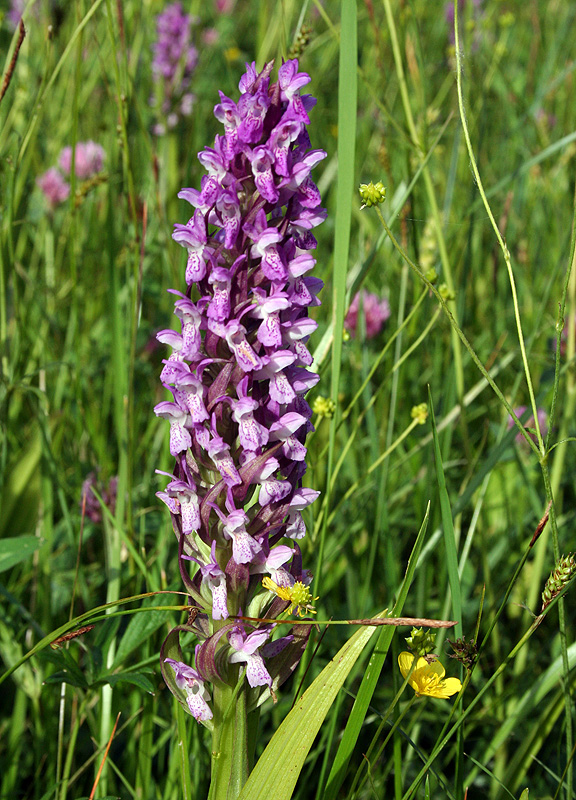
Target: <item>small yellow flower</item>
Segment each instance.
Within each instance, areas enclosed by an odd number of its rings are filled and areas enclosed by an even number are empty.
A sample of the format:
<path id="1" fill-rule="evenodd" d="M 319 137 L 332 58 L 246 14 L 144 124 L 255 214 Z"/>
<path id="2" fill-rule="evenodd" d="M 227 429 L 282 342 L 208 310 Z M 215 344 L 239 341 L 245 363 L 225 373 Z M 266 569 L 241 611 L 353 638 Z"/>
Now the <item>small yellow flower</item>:
<path id="1" fill-rule="evenodd" d="M 233 46 L 224 51 L 224 55 L 226 59 L 230 63 L 235 62 L 239 60 L 241 56 L 241 51 L 237 47 Z"/>
<path id="2" fill-rule="evenodd" d="M 323 417 L 329 418 L 333 417 L 336 407 L 334 402 L 332 399 L 321 396 L 317 396 L 314 401 L 312 408 L 313 412 Z"/>
<path id="3" fill-rule="evenodd" d="M 416 420 L 421 425 L 425 424 L 428 417 L 428 407 L 426 403 L 422 403 L 412 407 L 411 411 L 411 415 L 412 419 Z M 410 641 L 408 644 L 411 645 Z"/>
<path id="4" fill-rule="evenodd" d="M 514 24 L 515 20 L 514 14 L 511 12 L 505 12 L 498 18 L 498 23 L 502 28 L 506 28 L 511 26 Z"/>
<path id="5" fill-rule="evenodd" d="M 291 603 L 289 613 L 295 612 L 299 616 L 304 617 L 306 612 L 313 614 L 317 613 L 312 604 L 319 598 L 313 597 L 307 586 L 300 582 L 295 582 L 293 586 L 280 586 L 273 581 L 270 577 L 266 577 L 262 580 L 262 584 L 265 588 L 274 593 L 280 598 Z"/>
<path id="6" fill-rule="evenodd" d="M 425 658 L 421 657 L 417 661 L 408 681 L 414 690 L 417 696 L 426 696 L 445 699 L 459 692 L 463 686 L 458 678 L 444 678 L 445 670 L 439 661 L 428 662 Z M 404 651 L 398 657 L 399 668 L 404 678 L 408 675 L 415 659 L 412 653 Z"/>

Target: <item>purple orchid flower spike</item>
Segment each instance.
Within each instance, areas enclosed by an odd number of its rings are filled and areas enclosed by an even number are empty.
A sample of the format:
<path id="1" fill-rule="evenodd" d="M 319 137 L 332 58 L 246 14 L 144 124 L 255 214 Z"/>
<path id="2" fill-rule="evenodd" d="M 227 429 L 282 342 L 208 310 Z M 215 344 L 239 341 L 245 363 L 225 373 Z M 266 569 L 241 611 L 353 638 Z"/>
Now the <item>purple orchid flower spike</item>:
<path id="1" fill-rule="evenodd" d="M 197 157 L 206 172 L 198 188 L 183 188 L 178 196 L 188 203 L 188 221 L 176 223 L 172 238 L 186 250 L 182 292 L 175 289 L 176 330 L 162 330 L 156 337 L 169 348 L 160 378 L 173 397 L 157 404 L 154 413 L 170 422 L 170 449 L 176 463 L 159 498 L 169 509 L 179 546 L 178 568 L 190 602 L 198 603 L 196 620 L 174 628 L 166 638 L 164 676 L 181 703 L 202 723 L 212 716 L 206 683 L 210 683 L 214 710 L 230 707 L 228 691 L 245 700 L 246 715 L 295 671 L 309 632 L 302 626 L 271 643 L 272 625 L 253 621 L 271 614 L 273 619 L 293 606 L 302 614 L 313 608 L 302 588 L 307 585 L 297 540 L 305 535 L 304 510 L 319 494 L 303 485 L 312 412 L 305 396 L 318 380 L 307 343 L 318 324 L 309 316 L 317 304 L 322 281 L 310 274 L 316 264 L 314 228 L 327 218 L 311 173 L 326 153 L 312 149 L 306 128 L 315 100 L 299 93 L 310 80 L 293 59 L 280 66 L 277 83 L 272 78 L 273 62 L 259 72 L 253 63 L 239 82 L 240 96 L 231 98 L 220 92 L 214 113 L 223 130 Z M 197 637 L 196 670 L 182 662 L 179 639 L 182 630 Z M 291 603 L 291 592 L 297 589 L 305 599 Z M 158 69 L 169 73 L 169 63 L 158 60 Z M 242 610 L 252 619 L 241 622 Z"/>
<path id="2" fill-rule="evenodd" d="M 194 71 L 198 60 L 198 52 L 192 41 L 192 24 L 197 21 L 189 15 L 184 13 L 180 1 L 169 5 L 157 16 L 156 23 L 157 38 L 153 48 L 153 61 L 152 68 L 155 86 L 155 92 L 149 103 L 154 106 L 159 118 L 153 130 L 156 135 L 164 135 L 167 130 L 175 127 L 181 117 L 189 116 L 192 111 L 195 98 L 190 90 Z"/>

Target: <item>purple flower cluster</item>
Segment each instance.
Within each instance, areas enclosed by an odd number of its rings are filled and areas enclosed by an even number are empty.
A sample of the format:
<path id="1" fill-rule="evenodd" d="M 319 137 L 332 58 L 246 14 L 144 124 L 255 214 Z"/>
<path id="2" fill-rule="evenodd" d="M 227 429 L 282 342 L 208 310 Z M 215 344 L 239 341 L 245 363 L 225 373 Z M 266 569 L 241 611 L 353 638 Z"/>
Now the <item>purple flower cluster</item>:
<path id="1" fill-rule="evenodd" d="M 345 320 L 345 326 L 354 338 L 358 333 L 358 316 L 360 308 L 360 301 L 362 301 L 362 307 L 364 318 L 366 339 L 373 338 L 379 334 L 384 324 L 389 318 L 391 313 L 389 303 L 386 298 L 381 299 L 375 294 L 360 290 L 355 296 L 348 310 Z"/>
<path id="2" fill-rule="evenodd" d="M 175 2 L 167 7 L 156 19 L 157 38 L 153 48 L 153 58 L 152 69 L 157 92 L 150 101 L 161 113 L 165 121 L 156 123 L 154 130 L 157 135 L 162 135 L 169 129 L 174 128 L 181 116 L 189 116 L 192 110 L 195 98 L 190 91 L 192 76 L 198 60 L 198 52 L 191 40 L 192 23 L 196 20 L 189 15 L 184 13 L 180 2 Z"/>
<path id="3" fill-rule="evenodd" d="M 309 274 L 316 262 L 311 253 L 317 244 L 311 230 L 326 218 L 318 190 L 309 174 L 326 153 L 311 149 L 306 127 L 315 99 L 299 92 L 310 80 L 294 59 L 280 66 L 277 83 L 270 82 L 271 62 L 259 74 L 252 63 L 241 80 L 238 103 L 222 94 L 213 112 L 225 129 L 198 157 L 206 172 L 200 190 L 185 188 L 178 194 L 195 208 L 189 223 L 176 225 L 173 238 L 187 249 L 186 294 L 176 292 L 175 313 L 181 323 L 181 331 L 161 330 L 157 339 L 173 348 L 160 376 L 173 399 L 159 403 L 154 412 L 170 422 L 170 449 L 177 462 L 165 491 L 157 495 L 168 505 L 180 546 L 180 572 L 190 596 L 207 613 L 207 621 L 194 629 L 204 642 L 196 648 L 195 674 L 183 685 L 184 665 L 179 659 L 169 661 L 188 700 L 189 711 L 198 719 L 209 720 L 207 709 L 199 712 L 197 681 L 226 680 L 228 664 L 243 664 L 250 687 L 275 687 L 290 674 L 281 665 L 296 666 L 304 644 L 296 634 L 271 642 L 272 625 L 257 627 L 224 621 L 235 615 L 275 617 L 289 606 L 291 586 L 302 590 L 311 580 L 303 568 L 297 540 L 306 534 L 301 512 L 319 493 L 301 486 L 306 467 L 306 435 L 312 428 L 310 407 L 303 396 L 318 380 L 305 342 L 318 325 L 308 316 L 323 282 Z M 278 596 L 262 588 L 262 575 L 269 575 L 282 591 Z M 186 560 L 200 565 L 192 580 L 186 568 Z M 280 655 L 285 647 L 299 651 L 296 659 Z M 175 692 L 174 676 L 163 666 L 168 685 Z"/>
<path id="4" fill-rule="evenodd" d="M 25 0 L 11 0 L 10 7 L 6 15 L 7 20 L 11 28 L 14 29 L 18 26 L 24 10 L 26 4 Z"/>
<path id="5" fill-rule="evenodd" d="M 546 411 L 538 407 L 537 412 L 538 425 L 542 435 L 545 439 L 548 429 L 548 417 Z M 519 419 L 526 414 L 528 406 L 522 405 L 514 408 L 514 412 Z M 525 428 L 531 429 L 535 429 L 535 423 L 534 416 L 530 415 L 523 423 Z M 521 446 L 525 446 L 528 444 L 520 431 L 515 438 L 516 443 Z M 507 426 L 509 430 L 516 425 L 513 419 L 509 414 L 507 421 Z M 537 436 L 531 432 L 530 437 L 537 444 Z"/>
<path id="6" fill-rule="evenodd" d="M 77 178 L 85 180 L 102 171 L 105 158 L 105 152 L 101 145 L 89 140 L 90 141 L 77 143 L 75 150 L 75 173 Z M 70 174 L 72 165 L 72 148 L 68 146 L 61 151 L 59 158 L 59 165 L 61 170 L 68 175 Z"/>
<path id="7" fill-rule="evenodd" d="M 84 481 L 82 486 L 81 501 L 80 506 L 87 517 L 94 523 L 102 523 L 102 508 L 100 503 L 92 489 L 95 488 L 101 496 L 103 502 L 110 510 L 113 515 L 116 503 L 118 480 L 117 476 L 112 477 L 109 482 L 107 489 L 102 482 L 98 480 L 95 472 L 90 472 Z"/>
<path id="8" fill-rule="evenodd" d="M 36 183 L 42 192 L 50 208 L 53 209 L 67 199 L 70 193 L 70 186 L 61 173 L 56 167 L 51 167 L 37 179 Z"/>
<path id="9" fill-rule="evenodd" d="M 67 199 L 70 193 L 70 186 L 64 177 L 62 173 L 69 175 L 71 171 L 72 157 L 72 148 L 68 146 L 61 151 L 58 161 L 60 170 L 54 166 L 37 179 L 37 184 L 43 193 L 49 205 L 53 209 Z M 102 146 L 90 140 L 86 142 L 77 142 L 75 149 L 75 174 L 78 179 L 85 180 L 90 178 L 102 171 L 105 158 L 105 152 Z"/>

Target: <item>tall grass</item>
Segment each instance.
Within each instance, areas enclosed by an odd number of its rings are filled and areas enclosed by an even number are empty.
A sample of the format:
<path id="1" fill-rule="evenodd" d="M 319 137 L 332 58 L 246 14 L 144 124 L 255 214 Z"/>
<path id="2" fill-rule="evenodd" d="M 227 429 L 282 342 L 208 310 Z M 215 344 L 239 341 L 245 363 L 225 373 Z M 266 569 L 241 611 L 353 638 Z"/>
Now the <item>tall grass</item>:
<path id="1" fill-rule="evenodd" d="M 220 89 L 232 98 L 245 61 L 287 57 L 303 22 L 311 29 L 299 63 L 311 75 L 313 144 L 329 152 L 318 177 L 329 219 L 318 229 L 318 274 L 326 283 L 312 347 L 322 379 L 314 392 L 336 401 L 335 415 L 316 418 L 306 482 L 324 493 L 309 513 L 303 558 L 317 569 L 319 620 L 370 617 L 384 608 L 418 617 L 458 619 L 464 639 L 478 641 L 478 660 L 457 700 L 394 698 L 403 682 L 396 663 L 410 630 L 381 629 L 330 709 L 296 786 L 294 798 L 383 797 L 517 798 L 526 787 L 533 798 L 573 797 L 573 718 L 576 652 L 570 621 L 576 611 L 570 589 L 535 623 L 545 582 L 561 554 L 574 550 L 576 276 L 574 272 L 575 8 L 571 3 L 487 1 L 460 5 L 458 63 L 443 5 L 428 0 L 330 3 L 239 1 L 224 13 L 198 1 L 183 4 L 198 17 L 194 112 L 163 137 L 153 134 L 151 51 L 160 1 L 28 2 L 23 43 L 5 16 L 0 25 L 1 62 L 7 89 L 0 103 L 0 427 L 0 656 L 7 671 L 43 640 L 57 639 L 69 621 L 103 605 L 93 629 L 55 649 L 44 646 L 4 680 L 0 696 L 0 798 L 89 797 L 103 761 L 96 797 L 206 798 L 209 752 L 204 730 L 187 718 L 161 683 L 159 645 L 187 600 L 175 594 L 140 595 L 179 588 L 176 543 L 166 511 L 158 502 L 155 469 L 171 469 L 166 431 L 151 411 L 163 397 L 158 378 L 165 352 L 153 335 L 170 324 L 172 304 L 167 288 L 182 286 L 183 252 L 171 239 L 172 222 L 186 222 L 187 207 L 175 197 L 180 188 L 201 183 L 196 155 L 218 131 L 212 112 Z M 93 181 L 73 180 L 69 199 L 51 210 L 36 183 L 65 147 L 91 138 L 106 150 L 105 170 Z M 262 717 L 260 753 L 299 696 L 343 644 L 350 630 L 318 626 L 299 674 Z M 344 312 L 359 287 L 389 298 L 392 315 L 379 336 L 343 337 Z M 382 180 L 388 192 L 384 205 L 360 210 L 359 184 Z M 529 422 L 530 410 L 509 427 L 509 411 L 522 405 L 546 410 L 548 427 L 517 434 Z M 82 503 L 82 484 L 94 471 L 101 520 L 91 519 Z M 439 633 L 435 648 L 450 675 L 461 674 L 446 638 Z M 431 398 L 427 423 L 414 424 L 410 410 Z M 551 499 L 550 520 L 535 543 L 531 539 Z M 118 477 L 116 504 L 104 503 L 110 479 Z"/>

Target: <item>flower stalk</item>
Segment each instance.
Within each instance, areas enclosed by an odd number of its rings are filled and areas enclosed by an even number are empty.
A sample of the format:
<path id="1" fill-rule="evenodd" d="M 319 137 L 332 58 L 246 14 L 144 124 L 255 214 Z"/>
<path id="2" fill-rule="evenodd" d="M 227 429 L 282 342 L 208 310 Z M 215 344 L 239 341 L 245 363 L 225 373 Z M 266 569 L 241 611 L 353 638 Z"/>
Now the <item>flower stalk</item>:
<path id="1" fill-rule="evenodd" d="M 237 797 L 248 778 L 249 770 L 248 718 L 247 709 L 247 692 L 243 672 L 240 668 L 235 686 L 225 685 L 215 687 L 213 699 L 214 713 L 214 727 L 212 737 L 211 785 L 208 800 L 227 800 L 231 797 Z"/>

